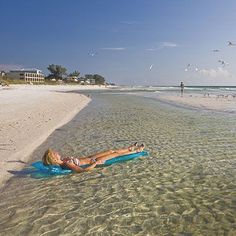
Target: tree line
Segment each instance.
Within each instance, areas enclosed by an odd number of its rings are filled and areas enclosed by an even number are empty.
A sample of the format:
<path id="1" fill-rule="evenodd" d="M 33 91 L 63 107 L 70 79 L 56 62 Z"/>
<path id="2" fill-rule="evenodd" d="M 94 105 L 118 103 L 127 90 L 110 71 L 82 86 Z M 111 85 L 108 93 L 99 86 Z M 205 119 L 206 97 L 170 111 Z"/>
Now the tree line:
<path id="1" fill-rule="evenodd" d="M 80 76 L 80 72 L 76 70 L 73 72 L 68 74 L 66 68 L 60 65 L 57 65 L 51 64 L 46 68 L 48 69 L 50 73 L 45 79 L 52 80 L 50 79 L 62 80 L 67 81 L 69 77 L 70 78 L 78 78 L 78 81 L 94 80 L 94 83 L 97 84 L 106 84 L 105 78 L 102 76 L 98 74 L 87 74 L 83 77 L 78 77 Z"/>

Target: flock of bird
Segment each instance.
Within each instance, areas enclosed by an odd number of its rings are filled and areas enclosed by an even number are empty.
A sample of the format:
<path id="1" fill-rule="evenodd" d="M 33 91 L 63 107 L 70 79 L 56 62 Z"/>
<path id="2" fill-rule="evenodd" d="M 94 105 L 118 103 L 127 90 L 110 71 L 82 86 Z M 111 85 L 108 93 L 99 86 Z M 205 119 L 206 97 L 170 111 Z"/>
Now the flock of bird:
<path id="1" fill-rule="evenodd" d="M 218 61 L 222 67 L 225 67 L 226 66 L 230 64 L 228 63 L 223 60 L 219 59 Z M 92 51 L 88 52 L 88 54 L 89 56 L 93 57 L 98 54 L 98 53 L 94 51 Z M 236 46 L 236 43 L 231 42 L 233 41 L 228 41 L 228 44 L 227 44 L 229 47 Z M 192 67 L 191 64 L 187 64 L 187 65 L 185 69 L 186 72 L 190 70 L 191 70 Z M 212 51 L 216 53 L 221 51 L 218 49 L 213 49 Z M 150 72 L 151 71 L 154 65 L 155 64 L 151 64 L 149 67 Z M 200 70 L 197 68 L 194 69 L 196 72 Z"/>
<path id="2" fill-rule="evenodd" d="M 228 63 L 223 60 L 219 59 L 218 61 L 222 67 L 228 66 L 230 64 Z M 228 41 L 228 44 L 227 44 L 229 47 L 236 46 L 236 44 L 231 41 Z M 191 64 L 187 64 L 187 65 L 185 69 L 186 72 L 190 70 L 191 68 Z M 218 49 L 214 49 L 211 51 L 218 53 L 216 52 L 220 52 L 220 50 Z M 196 68 L 195 67 L 195 71 L 197 71 L 200 69 Z"/>
<path id="3" fill-rule="evenodd" d="M 94 56 L 98 54 L 99 53 L 95 52 L 91 51 L 92 52 L 88 52 L 88 55 L 93 57 Z"/>

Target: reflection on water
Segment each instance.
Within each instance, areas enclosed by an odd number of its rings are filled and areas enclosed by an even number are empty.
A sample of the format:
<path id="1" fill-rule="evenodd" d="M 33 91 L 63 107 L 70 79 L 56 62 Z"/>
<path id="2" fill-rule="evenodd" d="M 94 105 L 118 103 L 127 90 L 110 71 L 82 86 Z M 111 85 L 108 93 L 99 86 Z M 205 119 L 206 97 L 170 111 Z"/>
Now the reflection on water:
<path id="1" fill-rule="evenodd" d="M 236 235 L 236 184 L 235 180 L 236 168 L 236 140 L 235 117 L 226 116 L 205 112 L 186 110 L 170 106 L 151 99 L 126 95 L 95 94 L 96 99 L 71 122 L 63 127 L 63 133 L 59 128 L 34 154 L 34 159 L 39 159 L 45 149 L 50 146 L 67 155 L 79 154 L 84 155 L 114 147 L 123 147 L 137 140 L 146 144 L 151 157 L 145 157 L 132 161 L 96 170 L 89 173 L 75 174 L 44 179 L 33 179 L 28 176 L 14 177 L 0 195 L 0 235 L 172 235 Z"/>

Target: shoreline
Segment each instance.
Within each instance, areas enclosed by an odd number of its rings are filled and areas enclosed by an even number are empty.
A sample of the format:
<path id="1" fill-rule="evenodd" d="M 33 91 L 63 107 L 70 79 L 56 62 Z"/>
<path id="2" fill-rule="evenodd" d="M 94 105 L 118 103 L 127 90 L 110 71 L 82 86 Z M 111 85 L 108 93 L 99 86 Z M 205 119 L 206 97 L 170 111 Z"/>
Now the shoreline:
<path id="1" fill-rule="evenodd" d="M 13 85 L 8 88 L 0 90 L 1 111 L 0 116 L 0 187 L 3 187 L 7 181 L 13 176 L 9 171 L 14 171 L 22 169 L 30 158 L 30 156 L 36 148 L 44 142 L 54 130 L 62 126 L 72 120 L 74 116 L 78 114 L 82 109 L 88 105 L 92 98 L 72 91 L 80 90 L 108 89 L 97 86 L 86 86 L 40 85 L 36 86 L 28 85 Z"/>
<path id="2" fill-rule="evenodd" d="M 180 95 L 159 95 L 158 98 L 159 99 L 163 101 L 172 102 L 176 104 L 182 105 L 186 107 L 188 107 L 205 110 L 228 113 L 236 113 L 236 98 L 235 98 L 231 96 L 223 97 L 219 97 L 218 95 L 212 94 L 208 96 L 209 95 L 198 94 L 193 93 L 189 94 L 185 94 L 181 97 Z"/>
<path id="3" fill-rule="evenodd" d="M 232 114 L 236 114 L 236 98 L 231 95 L 220 96 L 216 94 L 212 94 L 206 95 L 199 93 L 187 93 L 182 96 L 178 93 L 157 92 L 159 93 L 146 93 L 143 95 L 136 93 L 135 94 L 135 95 L 148 97 L 159 100 L 159 101 L 174 105 L 183 106 L 181 107 L 187 108 L 205 110 L 224 113 Z"/>

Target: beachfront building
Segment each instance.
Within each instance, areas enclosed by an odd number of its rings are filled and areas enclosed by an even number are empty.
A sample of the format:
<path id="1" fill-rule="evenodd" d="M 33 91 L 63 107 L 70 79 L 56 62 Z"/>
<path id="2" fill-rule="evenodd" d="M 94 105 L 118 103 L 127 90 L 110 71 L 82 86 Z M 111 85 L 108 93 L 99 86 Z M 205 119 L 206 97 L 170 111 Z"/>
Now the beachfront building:
<path id="1" fill-rule="evenodd" d="M 4 71 L 0 71 L 0 77 L 4 77 L 6 74 L 6 72 Z"/>
<path id="2" fill-rule="evenodd" d="M 10 79 L 19 80 L 32 83 L 44 83 L 45 79 L 44 75 L 41 70 L 35 69 L 23 69 L 19 70 L 12 70 L 7 73 L 7 75 Z"/>
<path id="3" fill-rule="evenodd" d="M 66 81 L 69 82 L 78 82 L 78 76 L 68 76 L 67 78 L 66 76 Z"/>
<path id="4" fill-rule="evenodd" d="M 85 78 L 81 77 L 83 78 L 78 78 L 78 82 L 83 85 L 95 85 L 96 83 L 95 79 L 91 79 Z"/>

